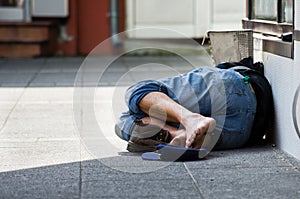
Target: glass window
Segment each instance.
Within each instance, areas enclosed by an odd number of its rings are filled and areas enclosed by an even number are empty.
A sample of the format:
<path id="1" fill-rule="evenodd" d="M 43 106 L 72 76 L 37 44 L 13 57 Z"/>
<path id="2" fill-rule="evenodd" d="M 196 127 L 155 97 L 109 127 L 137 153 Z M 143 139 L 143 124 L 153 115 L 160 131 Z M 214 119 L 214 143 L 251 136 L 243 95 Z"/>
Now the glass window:
<path id="1" fill-rule="evenodd" d="M 277 11 L 278 7 L 277 0 L 254 0 L 252 4 L 253 8 L 252 9 L 254 13 L 253 12 L 254 19 L 261 19 L 265 20 L 276 21 L 277 19 Z"/>
<path id="2" fill-rule="evenodd" d="M 287 23 L 292 24 L 293 22 L 293 0 L 248 0 L 249 8 L 249 19 L 257 19 L 281 23 Z"/>
<path id="3" fill-rule="evenodd" d="M 294 21 L 294 0 L 247 0 L 248 9 L 247 12 L 247 18 L 242 20 L 244 29 L 251 29 L 255 32 L 270 36 L 271 37 L 263 37 L 263 51 L 269 52 L 271 53 L 290 58 L 293 58 L 294 54 L 293 46 L 294 34 L 294 29 L 293 25 Z"/>
<path id="4" fill-rule="evenodd" d="M 293 0 L 282 0 L 282 22 L 293 23 Z"/>

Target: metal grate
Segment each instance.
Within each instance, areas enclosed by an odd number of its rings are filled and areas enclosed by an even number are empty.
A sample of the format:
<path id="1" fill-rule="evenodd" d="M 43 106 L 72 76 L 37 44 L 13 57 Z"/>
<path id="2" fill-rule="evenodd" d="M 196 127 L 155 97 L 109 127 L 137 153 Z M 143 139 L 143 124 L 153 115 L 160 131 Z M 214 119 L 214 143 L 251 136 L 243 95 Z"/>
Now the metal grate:
<path id="1" fill-rule="evenodd" d="M 244 58 L 247 57 L 252 56 L 253 58 L 253 31 L 251 30 L 233 30 L 227 31 L 223 30 L 225 31 L 210 31 L 209 30 L 208 35 L 210 39 L 211 55 L 215 65 L 224 62 L 230 62 L 239 61 Z"/>

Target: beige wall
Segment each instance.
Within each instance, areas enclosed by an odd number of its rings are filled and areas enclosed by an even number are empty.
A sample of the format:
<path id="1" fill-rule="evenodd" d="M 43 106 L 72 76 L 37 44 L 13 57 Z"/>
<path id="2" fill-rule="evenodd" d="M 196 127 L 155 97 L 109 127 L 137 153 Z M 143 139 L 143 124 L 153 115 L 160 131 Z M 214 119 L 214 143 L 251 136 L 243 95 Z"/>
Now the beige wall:
<path id="1" fill-rule="evenodd" d="M 241 20 L 245 15 L 246 11 L 245 6 L 245 1 L 237 0 L 183 0 L 150 0 L 127 0 L 126 11 L 127 9 L 126 28 L 127 30 L 144 27 L 159 28 L 167 28 L 186 35 L 187 37 L 200 38 L 204 36 L 208 30 L 215 29 L 242 29 Z M 147 35 L 130 35 L 133 37 L 162 37 L 169 38 L 173 35 L 161 35 L 157 33 L 150 33 Z"/>

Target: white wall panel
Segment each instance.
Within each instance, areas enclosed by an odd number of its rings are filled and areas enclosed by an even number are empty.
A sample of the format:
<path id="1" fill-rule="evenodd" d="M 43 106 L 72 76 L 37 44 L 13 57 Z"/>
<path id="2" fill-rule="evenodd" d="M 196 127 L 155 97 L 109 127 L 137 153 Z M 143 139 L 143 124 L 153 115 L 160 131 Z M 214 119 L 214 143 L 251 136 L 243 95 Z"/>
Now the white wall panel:
<path id="1" fill-rule="evenodd" d="M 294 126 L 292 114 L 293 110 L 293 101 L 296 89 L 300 83 L 300 57 L 296 56 L 294 60 L 292 59 L 286 58 L 268 53 L 263 53 L 264 55 L 265 73 L 271 84 L 273 91 L 275 110 L 275 132 L 274 132 L 276 144 L 282 149 L 287 152 L 299 159 L 300 159 L 300 139 L 298 135 Z M 300 54 L 300 43 L 296 41 L 295 48 L 295 55 Z"/>
<path id="2" fill-rule="evenodd" d="M 242 29 L 242 19 L 246 17 L 246 1 L 242 0 L 225 0 L 227 1 L 221 0 L 211 0 L 212 8 L 211 15 L 212 15 L 211 19 L 211 23 L 210 27 L 212 30 L 217 29 L 215 30 L 234 29 Z"/>
<path id="3" fill-rule="evenodd" d="M 173 30 L 188 36 L 186 37 L 199 38 L 205 36 L 208 30 L 233 29 L 241 29 L 242 25 L 241 21 L 244 16 L 245 18 L 246 8 L 246 1 L 242 0 L 228 0 L 226 1 L 220 0 L 155 0 L 126 0 L 126 11 L 127 15 L 126 20 L 126 29 L 128 30 L 142 28 L 165 28 Z M 173 35 L 165 34 L 157 32 L 150 32 L 147 34 L 133 34 L 129 33 L 128 37 L 147 38 L 169 38 L 178 37 L 179 34 Z"/>
<path id="4" fill-rule="evenodd" d="M 157 0 L 127 0 L 126 3 L 127 14 L 126 21 L 126 30 L 145 28 L 157 29 L 158 31 L 152 30 L 154 31 L 142 32 L 128 32 L 128 37 L 145 38 L 178 38 L 182 34 L 188 37 L 192 37 L 196 38 L 204 36 L 206 32 L 209 28 L 210 14 L 210 5 L 209 0 L 163 0 L 165 1 Z M 159 29 L 169 29 L 178 32 L 173 35 L 168 31 L 159 31 Z"/>

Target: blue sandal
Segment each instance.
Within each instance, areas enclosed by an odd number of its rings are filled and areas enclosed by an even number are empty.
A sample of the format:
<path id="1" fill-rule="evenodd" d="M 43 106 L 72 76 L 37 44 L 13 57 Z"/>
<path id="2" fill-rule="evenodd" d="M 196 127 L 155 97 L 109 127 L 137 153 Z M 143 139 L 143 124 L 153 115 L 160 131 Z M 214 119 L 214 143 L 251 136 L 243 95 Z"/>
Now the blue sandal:
<path id="1" fill-rule="evenodd" d="M 160 144 L 156 146 L 157 151 L 153 152 L 147 152 L 142 154 L 142 159 L 146 160 L 161 161 L 193 161 L 203 159 L 209 152 L 204 148 L 197 149 L 181 147 L 170 145 L 162 144 Z"/>

